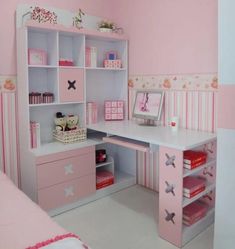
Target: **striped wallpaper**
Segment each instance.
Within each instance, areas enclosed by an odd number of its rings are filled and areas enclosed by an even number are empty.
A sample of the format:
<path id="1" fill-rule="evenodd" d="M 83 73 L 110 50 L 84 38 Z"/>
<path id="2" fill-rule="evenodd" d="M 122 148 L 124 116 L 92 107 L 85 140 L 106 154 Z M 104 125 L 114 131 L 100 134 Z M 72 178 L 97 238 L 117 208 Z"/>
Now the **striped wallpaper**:
<path id="1" fill-rule="evenodd" d="M 214 132 L 216 131 L 217 109 L 217 81 L 216 74 L 208 75 L 190 75 L 176 76 L 172 75 L 162 76 L 131 76 L 129 82 L 129 116 L 131 119 L 132 108 L 136 90 L 139 89 L 160 89 L 165 91 L 165 103 L 161 121 L 163 125 L 168 125 L 171 116 L 176 115 L 180 117 L 180 125 L 185 128 L 199 130 Z M 17 145 L 17 122 L 15 86 L 16 77 L 8 76 L 0 76 L 0 163 L 0 170 L 4 171 L 18 186 L 19 184 L 18 167 L 19 165 Z M 158 157 L 157 153 L 144 154 L 140 152 L 138 154 L 138 183 L 154 190 L 158 190 Z"/>
<path id="2" fill-rule="evenodd" d="M 18 170 L 18 161 L 19 163 L 18 157 L 19 157 L 17 148 L 18 144 L 17 123 L 16 103 L 15 82 L 15 77 L 9 76 L 0 76 L 0 170 L 6 173 L 18 187 L 19 183 Z"/>
<path id="3" fill-rule="evenodd" d="M 207 75 L 188 75 L 176 76 L 172 75 L 148 76 L 132 76 L 129 80 L 129 117 L 132 118 L 132 110 L 136 91 L 140 89 L 163 90 L 165 93 L 164 107 L 161 119 L 161 124 L 165 126 L 169 124 L 171 116 L 179 116 L 180 120 L 180 127 L 202 131 L 215 132 L 217 124 L 216 122 L 217 118 L 217 103 L 218 99 L 217 92 L 217 87 L 218 87 L 216 74 L 211 74 Z M 158 191 L 158 154 L 157 152 L 146 154 L 148 153 L 138 152 L 137 157 L 138 161 L 137 165 L 138 179 L 138 184 L 142 185 L 153 190 Z"/>

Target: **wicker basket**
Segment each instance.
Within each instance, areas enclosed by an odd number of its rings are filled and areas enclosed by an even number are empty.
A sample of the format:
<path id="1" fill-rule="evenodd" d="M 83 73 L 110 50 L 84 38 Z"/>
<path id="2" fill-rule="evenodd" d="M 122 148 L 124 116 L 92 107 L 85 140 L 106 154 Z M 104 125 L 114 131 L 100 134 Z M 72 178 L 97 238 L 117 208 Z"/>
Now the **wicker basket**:
<path id="1" fill-rule="evenodd" d="M 79 128 L 79 129 L 67 131 L 58 131 L 54 130 L 53 133 L 53 137 L 57 140 L 65 144 L 77 142 L 81 142 L 86 140 L 87 136 L 86 128 Z"/>

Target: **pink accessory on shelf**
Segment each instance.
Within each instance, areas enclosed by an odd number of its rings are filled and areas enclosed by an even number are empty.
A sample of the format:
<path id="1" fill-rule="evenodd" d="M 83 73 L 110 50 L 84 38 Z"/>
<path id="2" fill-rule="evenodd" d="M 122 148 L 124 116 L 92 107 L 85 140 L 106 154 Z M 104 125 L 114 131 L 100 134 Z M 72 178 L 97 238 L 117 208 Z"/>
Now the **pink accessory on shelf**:
<path id="1" fill-rule="evenodd" d="M 59 61 L 59 66 L 74 66 L 74 64 L 73 60 L 63 59 L 61 58 Z"/>
<path id="2" fill-rule="evenodd" d="M 31 65 L 47 65 L 47 55 L 46 51 L 39 49 L 33 49 L 29 48 L 28 51 L 28 64 Z"/>
<path id="3" fill-rule="evenodd" d="M 87 124 L 92 124 L 97 123 L 97 104 L 94 102 L 88 102 L 87 105 Z"/>
<path id="4" fill-rule="evenodd" d="M 115 101 L 113 101 L 107 100 L 109 101 L 105 101 L 105 120 L 123 120 L 124 118 L 124 101 L 119 100 Z"/>
<path id="5" fill-rule="evenodd" d="M 116 60 L 104 60 L 104 67 L 107 68 L 112 68 L 117 69 L 121 68 L 122 64 L 120 59 Z"/>
<path id="6" fill-rule="evenodd" d="M 86 47 L 85 58 L 85 66 L 88 67 L 97 67 L 97 48 L 95 47 Z"/>

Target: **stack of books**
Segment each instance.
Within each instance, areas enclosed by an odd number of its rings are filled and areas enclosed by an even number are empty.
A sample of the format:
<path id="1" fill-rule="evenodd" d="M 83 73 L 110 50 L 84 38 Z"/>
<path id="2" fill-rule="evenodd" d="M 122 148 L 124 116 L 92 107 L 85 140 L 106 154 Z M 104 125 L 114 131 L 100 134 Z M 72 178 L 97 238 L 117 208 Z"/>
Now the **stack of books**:
<path id="1" fill-rule="evenodd" d="M 204 204 L 203 204 L 198 201 L 196 201 L 185 207 L 184 206 L 183 213 L 183 224 L 189 226 L 195 223 L 201 219 L 206 216 L 208 209 L 208 207 Z"/>
<path id="2" fill-rule="evenodd" d="M 100 189 L 108 186 L 113 184 L 114 182 L 114 176 L 112 172 L 105 170 L 101 170 L 96 172 L 96 189 Z"/>
<path id="3" fill-rule="evenodd" d="M 184 152 L 184 161 L 183 159 L 184 164 L 184 168 L 189 169 L 193 169 L 200 166 L 205 163 L 206 163 L 207 157 L 207 153 L 202 151 L 195 151 L 189 150 Z"/>
<path id="4" fill-rule="evenodd" d="M 205 190 L 206 186 L 206 180 L 203 178 L 192 176 L 187 176 L 189 177 L 185 177 L 183 181 L 183 196 L 187 198 L 191 198 L 195 196 L 201 192 Z"/>

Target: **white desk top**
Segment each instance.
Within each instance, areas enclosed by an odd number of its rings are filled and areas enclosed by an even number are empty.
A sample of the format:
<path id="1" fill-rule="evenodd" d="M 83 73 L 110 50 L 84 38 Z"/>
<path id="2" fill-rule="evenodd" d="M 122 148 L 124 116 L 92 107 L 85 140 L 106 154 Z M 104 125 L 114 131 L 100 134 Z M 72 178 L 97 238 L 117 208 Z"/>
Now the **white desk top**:
<path id="1" fill-rule="evenodd" d="M 87 128 L 97 131 L 107 133 L 107 134 L 119 136 L 144 142 L 150 143 L 151 144 L 164 146 L 181 150 L 187 150 L 201 145 L 212 140 L 216 139 L 216 134 L 212 133 L 193 131 L 195 130 L 180 129 L 176 132 L 173 132 L 170 127 L 155 126 L 145 126 L 139 125 L 132 121 L 127 120 L 125 121 L 108 121 L 95 124 L 88 125 Z"/>

